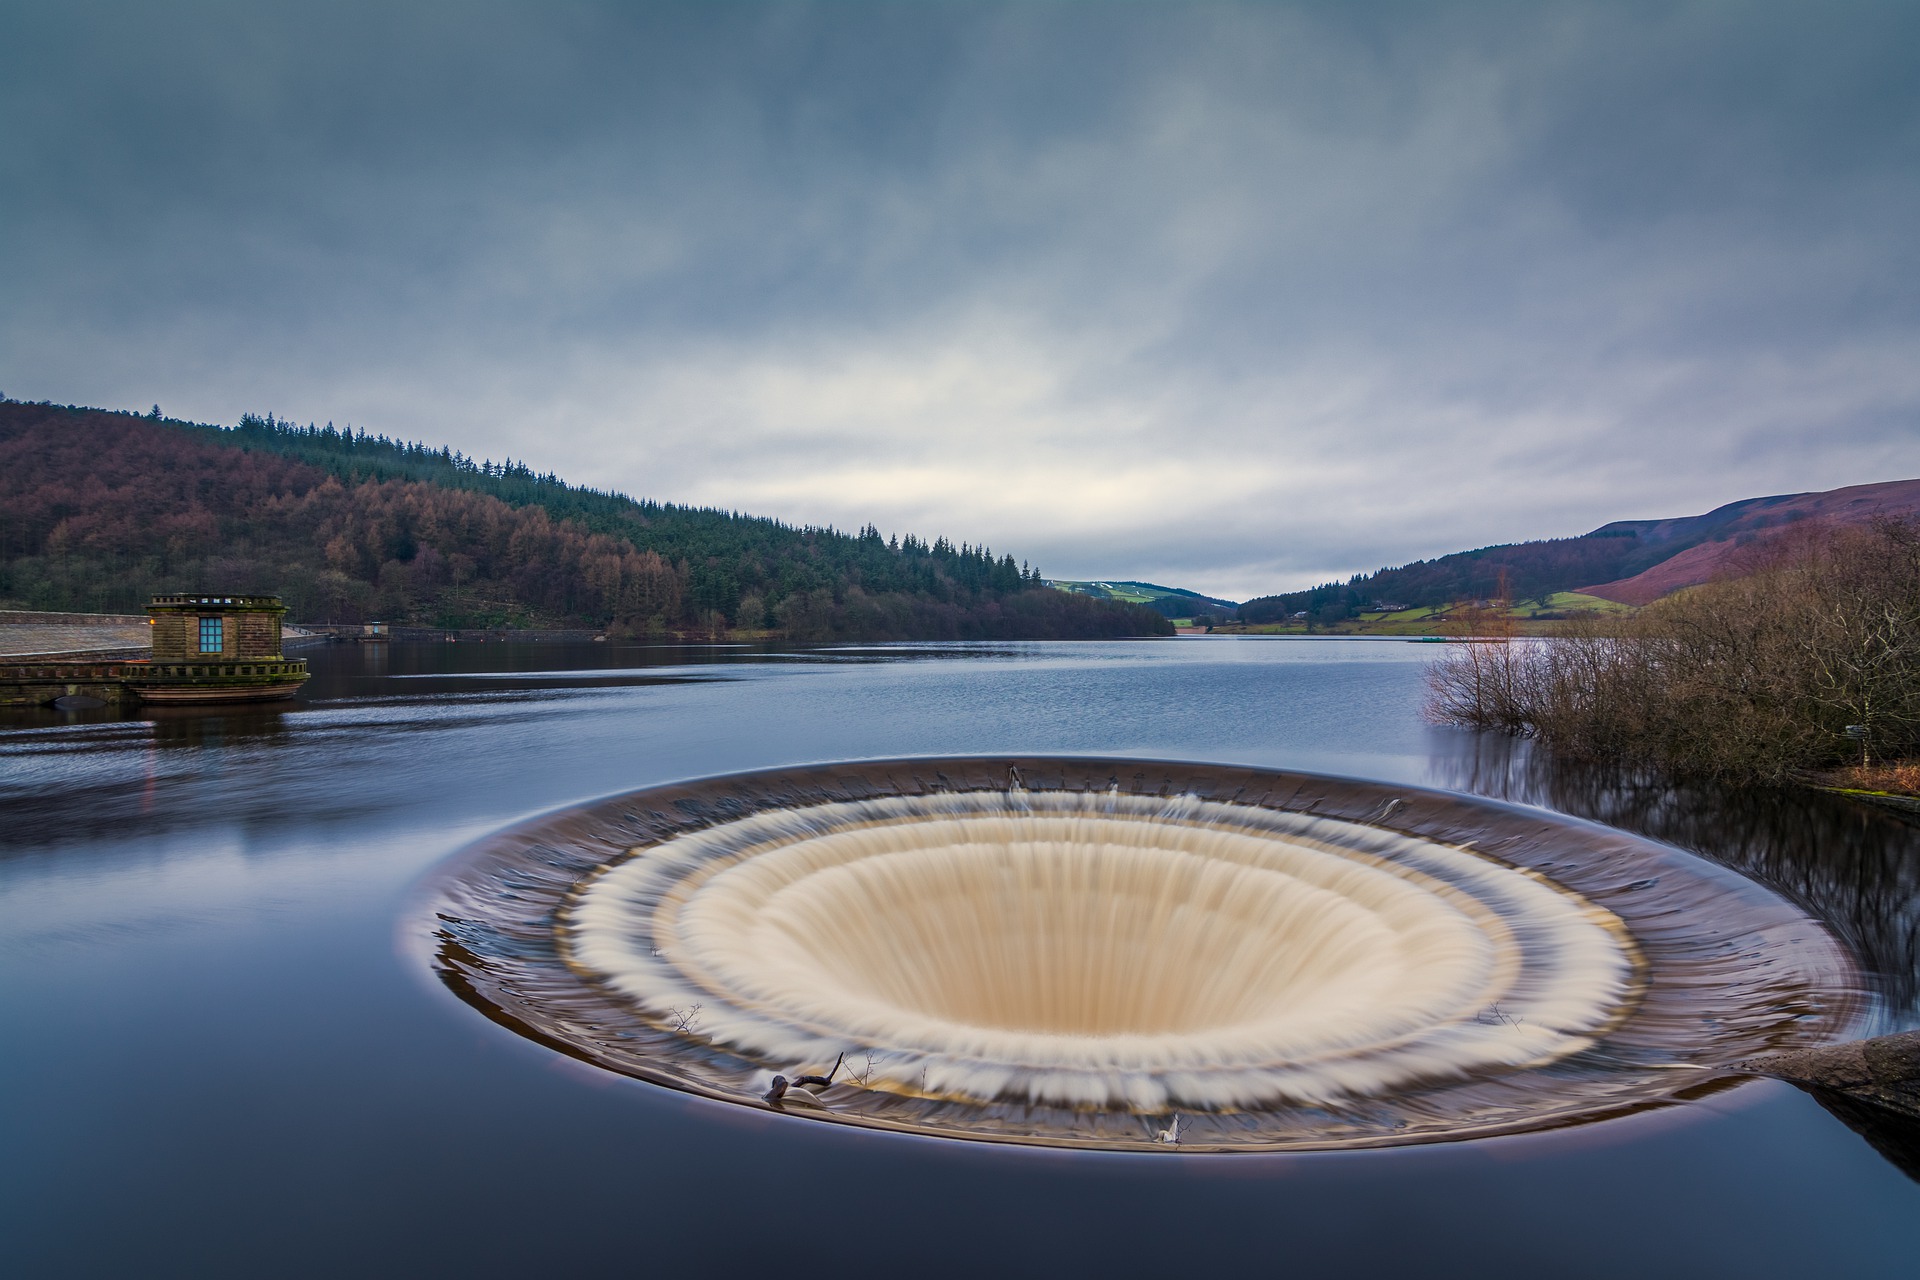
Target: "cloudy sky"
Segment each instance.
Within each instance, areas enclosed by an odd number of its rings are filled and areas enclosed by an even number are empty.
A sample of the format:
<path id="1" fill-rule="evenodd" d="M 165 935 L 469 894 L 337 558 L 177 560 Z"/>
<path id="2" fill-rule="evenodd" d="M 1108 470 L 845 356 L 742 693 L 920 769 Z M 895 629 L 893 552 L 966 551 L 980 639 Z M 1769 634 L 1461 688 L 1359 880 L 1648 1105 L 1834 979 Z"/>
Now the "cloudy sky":
<path id="1" fill-rule="evenodd" d="M 245 410 L 364 427 L 666 500 L 989 543 L 1064 577 L 1139 577 L 1241 598 L 1488 542 L 1576 534 L 1613 518 L 1690 514 L 1741 497 L 1920 475 L 1920 4 L 1310 4 L 990 3 L 109 5 L 0 2 L 0 391 L 231 424 Z"/>

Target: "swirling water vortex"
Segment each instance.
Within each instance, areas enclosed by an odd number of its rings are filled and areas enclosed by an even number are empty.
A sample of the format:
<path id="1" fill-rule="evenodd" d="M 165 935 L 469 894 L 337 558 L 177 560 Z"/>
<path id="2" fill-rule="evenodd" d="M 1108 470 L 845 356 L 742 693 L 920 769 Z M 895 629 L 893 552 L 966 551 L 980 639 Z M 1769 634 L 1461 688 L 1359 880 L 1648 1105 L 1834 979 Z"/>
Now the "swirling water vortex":
<path id="1" fill-rule="evenodd" d="M 1845 954 L 1816 925 L 1759 886 L 1679 852 L 1600 828 L 1439 793 L 1262 771 L 1126 761 L 878 761 L 728 778 L 625 796 L 549 817 L 482 844 L 444 884 L 437 953 L 444 979 L 499 1020 L 608 1068 L 755 1106 L 775 1073 L 843 1074 L 795 1114 L 954 1136 L 1092 1146 L 1164 1145 L 1172 1115 L 1184 1150 L 1381 1144 L 1568 1123 L 1710 1088 L 1740 1056 L 1835 1035 L 1858 1013 L 1857 986 Z"/>

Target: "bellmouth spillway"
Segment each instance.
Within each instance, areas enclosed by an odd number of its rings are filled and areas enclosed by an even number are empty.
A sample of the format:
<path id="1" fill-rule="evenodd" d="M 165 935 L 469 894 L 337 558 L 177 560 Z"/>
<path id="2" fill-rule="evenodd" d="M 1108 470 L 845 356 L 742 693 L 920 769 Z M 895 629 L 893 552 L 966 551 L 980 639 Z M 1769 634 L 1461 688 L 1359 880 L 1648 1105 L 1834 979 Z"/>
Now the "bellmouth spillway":
<path id="1" fill-rule="evenodd" d="M 1388 1144 L 1571 1123 L 1713 1087 L 1744 1056 L 1839 1035 L 1859 1010 L 1848 958 L 1819 927 L 1762 887 L 1682 852 L 1548 814 L 1404 787 L 1226 767 L 1115 760 L 876 761 L 730 777 L 616 797 L 538 820 L 481 843 L 441 882 L 434 935 L 441 977 L 500 1021 L 609 1069 L 724 1099 L 823 1119 L 952 1136 L 1067 1145 L 1221 1150 Z M 763 1101 L 774 1075 L 832 1076 L 831 1086 Z"/>

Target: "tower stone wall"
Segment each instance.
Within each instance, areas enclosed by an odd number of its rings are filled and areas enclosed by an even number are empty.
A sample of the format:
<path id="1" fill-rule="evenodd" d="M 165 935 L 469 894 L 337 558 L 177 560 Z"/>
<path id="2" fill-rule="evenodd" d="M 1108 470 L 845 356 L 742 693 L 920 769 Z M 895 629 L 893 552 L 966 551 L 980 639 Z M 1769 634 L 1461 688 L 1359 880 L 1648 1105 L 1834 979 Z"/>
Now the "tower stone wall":
<path id="1" fill-rule="evenodd" d="M 187 593 L 153 596 L 148 609 L 153 632 L 153 662 L 208 663 L 243 661 L 273 661 L 281 659 L 281 622 L 286 609 L 277 596 L 242 596 Z M 202 647 L 202 636 L 217 637 L 220 648 L 211 651 Z"/>

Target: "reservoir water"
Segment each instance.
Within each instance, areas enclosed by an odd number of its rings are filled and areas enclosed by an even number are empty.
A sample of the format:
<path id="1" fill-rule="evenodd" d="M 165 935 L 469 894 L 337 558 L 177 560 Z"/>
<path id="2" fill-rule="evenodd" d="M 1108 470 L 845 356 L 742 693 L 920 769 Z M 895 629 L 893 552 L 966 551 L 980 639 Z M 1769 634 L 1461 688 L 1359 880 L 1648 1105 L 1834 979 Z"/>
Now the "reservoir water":
<path id="1" fill-rule="evenodd" d="M 1771 885 L 1850 947 L 1873 985 L 1873 1031 L 1915 1026 L 1920 831 L 1893 815 L 1818 797 L 1676 790 L 1554 769 L 1515 744 L 1422 725 L 1417 713 L 1427 647 L 1389 642 L 1189 638 L 1137 643 L 741 648 L 474 644 L 334 646 L 306 651 L 317 673 L 299 700 L 275 711 L 11 714 L 0 722 L 0 1240 L 8 1275 L 518 1274 L 538 1269 L 1047 1274 L 1115 1273 L 1900 1275 L 1920 1237 L 1920 1187 L 1806 1094 L 1767 1080 L 1618 1119 L 1558 1131 L 1381 1150 L 1203 1156 L 997 1147 L 817 1124 L 677 1093 L 579 1063 L 489 1022 L 438 985 L 412 945 L 426 880 L 452 852 L 507 823 L 602 794 L 713 774 L 830 760 L 971 753 L 1069 753 L 1247 764 L 1466 791 L 1600 821 L 1684 847 Z"/>

